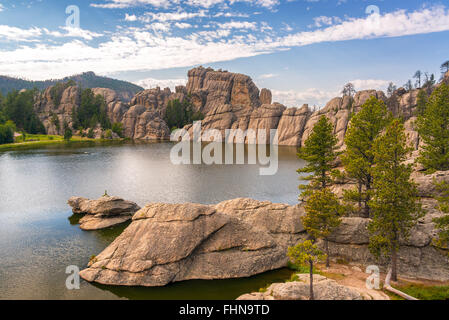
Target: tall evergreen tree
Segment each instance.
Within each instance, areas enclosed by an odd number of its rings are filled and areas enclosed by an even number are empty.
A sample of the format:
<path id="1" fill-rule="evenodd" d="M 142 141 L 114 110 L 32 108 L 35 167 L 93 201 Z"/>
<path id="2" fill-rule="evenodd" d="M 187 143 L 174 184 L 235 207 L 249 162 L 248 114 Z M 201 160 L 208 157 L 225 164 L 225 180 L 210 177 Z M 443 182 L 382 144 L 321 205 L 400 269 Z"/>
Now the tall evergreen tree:
<path id="1" fill-rule="evenodd" d="M 449 182 L 443 182 L 435 184 L 441 196 L 436 197 L 439 203 L 438 209 L 444 214 L 443 216 L 433 219 L 436 225 L 436 227 L 439 231 L 437 240 L 435 238 L 435 243 L 439 246 L 445 248 L 449 248 Z"/>
<path id="2" fill-rule="evenodd" d="M 434 90 L 429 99 L 425 110 L 421 116 L 417 119 L 418 132 L 424 143 L 418 160 L 427 170 L 449 170 L 449 85 L 443 83 Z"/>
<path id="3" fill-rule="evenodd" d="M 346 150 L 342 157 L 342 161 L 348 176 L 356 180 L 358 185 L 356 189 L 345 192 L 345 199 L 349 201 L 358 203 L 359 210 L 363 212 L 366 217 L 370 217 L 370 208 L 369 203 L 371 196 L 372 184 L 373 182 L 372 169 L 375 163 L 375 159 L 373 151 L 373 147 L 375 140 L 389 122 L 391 118 L 386 106 L 383 102 L 371 96 L 362 106 L 360 111 L 352 117 L 345 138 Z"/>
<path id="4" fill-rule="evenodd" d="M 416 88 L 421 88 L 422 79 L 422 75 L 423 75 L 421 71 L 420 70 L 416 71 L 416 72 L 413 77 L 416 79 Z"/>
<path id="5" fill-rule="evenodd" d="M 385 133 L 376 139 L 373 148 L 376 166 L 372 169 L 374 190 L 373 197 L 369 202 L 372 212 L 372 219 L 368 227 L 370 234 L 370 250 L 377 257 L 384 256 L 391 259 L 392 275 L 393 280 L 397 282 L 397 255 L 400 245 L 400 239 L 408 239 L 411 230 L 417 223 L 422 214 L 416 186 L 411 180 L 412 165 L 403 164 L 412 149 L 406 146 L 406 138 L 403 125 L 397 118 L 388 126 Z"/>
<path id="6" fill-rule="evenodd" d="M 442 64 L 440 68 L 442 73 L 443 73 L 443 75 L 448 72 L 449 72 L 449 60 L 447 61 L 446 61 L 443 63 Z"/>
<path id="7" fill-rule="evenodd" d="M 388 87 L 387 90 L 387 94 L 389 98 L 392 97 L 397 88 L 394 84 L 393 82 L 390 82 Z"/>
<path id="8" fill-rule="evenodd" d="M 345 209 L 339 202 L 338 198 L 327 188 L 314 191 L 308 199 L 305 205 L 305 209 L 306 215 L 301 218 L 304 227 L 309 235 L 310 235 L 315 239 L 323 239 L 324 241 L 326 256 L 326 267 L 330 267 L 328 238 L 331 234 L 341 223 L 341 217 L 344 213 Z"/>
<path id="9" fill-rule="evenodd" d="M 306 186 L 300 185 L 300 189 L 306 189 L 305 195 L 313 190 L 320 189 L 324 189 L 332 183 L 331 173 L 337 156 L 336 150 L 337 140 L 333 132 L 333 126 L 324 114 L 315 125 L 310 135 L 302 148 L 298 151 L 298 157 L 306 161 L 307 165 L 303 168 L 297 170 L 298 173 L 310 173 L 312 174 L 301 179 L 310 181 L 310 184 Z"/>

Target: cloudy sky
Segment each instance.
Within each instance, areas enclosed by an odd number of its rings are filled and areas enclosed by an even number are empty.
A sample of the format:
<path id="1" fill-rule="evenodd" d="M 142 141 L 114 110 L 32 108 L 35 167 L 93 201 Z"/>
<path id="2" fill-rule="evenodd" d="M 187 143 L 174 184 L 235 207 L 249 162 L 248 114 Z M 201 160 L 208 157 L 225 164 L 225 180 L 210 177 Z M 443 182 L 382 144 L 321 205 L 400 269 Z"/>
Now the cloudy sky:
<path id="1" fill-rule="evenodd" d="M 271 88 L 275 100 L 290 106 L 297 106 L 303 103 L 322 105 L 337 94 L 345 83 L 353 82 L 358 90 L 369 88 L 384 89 L 390 80 L 401 86 L 419 69 L 439 75 L 439 64 L 449 59 L 449 1 L 385 0 L 78 0 L 36 0 L 32 1 L 0 0 L 0 74 L 36 80 L 62 77 L 86 71 L 130 81 L 149 88 L 157 85 L 173 87 L 186 81 L 186 71 L 195 66 L 201 65 L 250 75 L 259 88 Z"/>

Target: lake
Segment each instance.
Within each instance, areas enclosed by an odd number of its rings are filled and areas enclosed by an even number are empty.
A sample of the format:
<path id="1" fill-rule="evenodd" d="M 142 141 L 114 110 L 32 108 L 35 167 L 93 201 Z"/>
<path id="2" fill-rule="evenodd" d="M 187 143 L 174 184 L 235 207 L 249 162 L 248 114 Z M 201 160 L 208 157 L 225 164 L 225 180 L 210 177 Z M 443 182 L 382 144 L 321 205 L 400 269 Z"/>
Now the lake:
<path id="1" fill-rule="evenodd" d="M 259 176 L 259 165 L 173 165 L 170 160 L 171 143 L 139 143 L 125 142 L 95 143 L 91 142 L 54 145 L 39 148 L 5 152 L 0 152 L 0 299 L 236 299 L 240 294 L 258 290 L 270 283 L 288 278 L 292 271 L 283 269 L 244 279 L 204 281 L 200 280 L 180 282 L 161 288 L 114 287 L 89 284 L 82 280 L 80 290 L 68 290 L 64 284 L 68 276 L 65 272 L 67 266 L 75 265 L 82 269 L 86 267 L 90 256 L 100 253 L 123 231 L 126 225 L 93 232 L 81 231 L 66 201 L 72 196 L 80 196 L 95 199 L 103 195 L 106 189 L 109 195 L 115 195 L 135 202 L 142 206 L 150 202 L 184 203 L 189 202 L 209 204 L 240 197 L 248 197 L 260 200 L 292 204 L 297 203 L 299 178 L 296 170 L 304 164 L 296 158 L 296 148 L 280 147 L 278 152 L 279 164 L 278 172 L 272 176 Z"/>

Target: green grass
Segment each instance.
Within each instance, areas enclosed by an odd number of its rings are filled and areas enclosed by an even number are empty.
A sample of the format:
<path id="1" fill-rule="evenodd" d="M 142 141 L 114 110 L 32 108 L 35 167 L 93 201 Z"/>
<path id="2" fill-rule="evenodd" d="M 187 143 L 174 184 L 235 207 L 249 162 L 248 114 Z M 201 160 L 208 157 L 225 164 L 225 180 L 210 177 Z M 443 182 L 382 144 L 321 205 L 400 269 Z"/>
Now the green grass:
<path id="1" fill-rule="evenodd" d="M 395 286 L 395 288 L 403 292 L 420 300 L 449 300 L 449 286 L 428 286 L 416 284 L 410 284 L 406 285 L 400 286 Z"/>
<path id="2" fill-rule="evenodd" d="M 23 148 L 30 147 L 36 147 L 54 144 L 63 143 L 68 143 L 64 140 L 63 136 L 55 135 L 28 134 L 27 133 L 25 142 L 23 142 L 22 136 L 16 137 L 16 143 L 6 144 L 0 145 L 0 151 L 5 151 Z M 73 136 L 70 142 L 75 142 L 98 141 L 109 141 L 111 140 L 93 139 L 85 138 L 77 136 Z"/>

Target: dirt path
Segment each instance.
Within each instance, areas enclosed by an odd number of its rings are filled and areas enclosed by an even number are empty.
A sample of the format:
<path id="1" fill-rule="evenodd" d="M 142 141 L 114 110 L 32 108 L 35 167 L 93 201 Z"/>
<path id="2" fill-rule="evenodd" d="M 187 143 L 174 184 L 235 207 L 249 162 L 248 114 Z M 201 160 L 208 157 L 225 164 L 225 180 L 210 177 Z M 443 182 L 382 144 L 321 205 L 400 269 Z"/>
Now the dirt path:
<path id="1" fill-rule="evenodd" d="M 346 286 L 351 287 L 355 289 L 363 296 L 365 300 L 390 300 L 389 296 L 381 290 L 369 289 L 366 285 L 366 280 L 370 274 L 365 273 L 363 268 L 355 266 L 347 265 L 335 264 L 331 264 L 331 268 L 327 268 L 324 266 L 318 266 L 323 275 L 338 282 L 340 284 Z M 380 274 L 381 283 L 386 275 Z"/>

